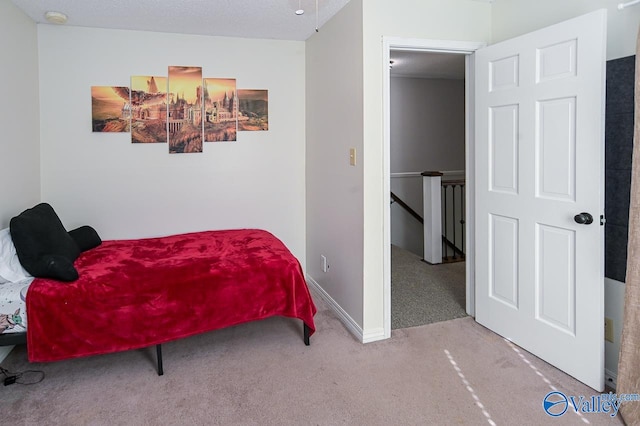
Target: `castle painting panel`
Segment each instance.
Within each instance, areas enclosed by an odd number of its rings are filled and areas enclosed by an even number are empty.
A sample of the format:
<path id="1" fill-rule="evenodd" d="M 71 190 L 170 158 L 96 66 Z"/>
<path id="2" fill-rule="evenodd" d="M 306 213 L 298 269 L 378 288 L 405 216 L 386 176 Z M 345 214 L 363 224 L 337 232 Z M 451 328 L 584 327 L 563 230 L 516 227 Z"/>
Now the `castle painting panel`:
<path id="1" fill-rule="evenodd" d="M 238 100 L 236 89 L 236 79 L 209 78 L 204 78 L 204 137 L 205 142 L 230 141 L 236 141 L 237 129 L 237 122 Z"/>
<path id="2" fill-rule="evenodd" d="M 169 153 L 201 153 L 203 146 L 203 128 L 202 124 L 203 106 L 202 67 L 170 66 L 168 70 L 169 93 L 168 114 L 167 120 L 169 149 Z"/>
<path id="3" fill-rule="evenodd" d="M 130 132 L 130 99 L 128 87 L 112 86 L 91 86 L 92 113 L 92 132 Z"/>
<path id="4" fill-rule="evenodd" d="M 264 131 L 268 130 L 268 90 L 240 89 L 238 91 L 238 131 Z"/>
<path id="5" fill-rule="evenodd" d="M 167 143 L 167 77 L 145 76 L 131 76 L 131 137 L 132 143 Z"/>

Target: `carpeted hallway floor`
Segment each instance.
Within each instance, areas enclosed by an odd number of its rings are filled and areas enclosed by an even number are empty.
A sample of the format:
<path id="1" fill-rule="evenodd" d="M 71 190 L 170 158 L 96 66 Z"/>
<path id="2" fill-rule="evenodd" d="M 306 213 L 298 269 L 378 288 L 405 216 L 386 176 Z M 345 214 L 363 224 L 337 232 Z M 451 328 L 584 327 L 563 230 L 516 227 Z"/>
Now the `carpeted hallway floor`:
<path id="1" fill-rule="evenodd" d="M 465 307 L 465 262 L 434 265 L 430 265 L 422 261 L 420 257 L 393 244 L 391 250 L 391 293 L 392 329 L 399 329 L 459 318 L 466 316 Z"/>

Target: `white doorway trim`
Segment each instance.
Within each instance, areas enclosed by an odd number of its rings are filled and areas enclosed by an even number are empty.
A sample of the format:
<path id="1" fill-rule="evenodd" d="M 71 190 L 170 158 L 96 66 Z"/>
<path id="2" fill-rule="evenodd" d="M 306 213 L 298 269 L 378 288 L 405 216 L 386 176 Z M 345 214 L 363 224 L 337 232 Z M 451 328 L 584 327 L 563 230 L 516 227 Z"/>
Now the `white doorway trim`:
<path id="1" fill-rule="evenodd" d="M 384 289 L 383 293 L 384 303 L 383 307 L 384 317 L 383 321 L 385 338 L 391 338 L 391 235 L 390 208 L 391 204 L 390 195 L 390 149 L 391 143 L 390 120 L 390 72 L 389 63 L 391 50 L 399 50 L 462 54 L 466 55 L 465 88 L 465 172 L 467 181 L 466 212 L 466 310 L 469 315 L 475 315 L 475 261 L 473 249 L 474 245 L 474 227 L 475 192 L 473 176 L 475 156 L 473 137 L 474 122 L 473 99 L 474 88 L 473 83 L 475 77 L 472 54 L 478 49 L 486 46 L 485 42 L 472 42 L 405 38 L 389 37 L 383 36 L 383 60 L 381 65 L 383 72 L 383 145 L 383 199 L 384 203 L 383 212 L 383 243 L 384 247 L 383 258 L 383 279 Z"/>

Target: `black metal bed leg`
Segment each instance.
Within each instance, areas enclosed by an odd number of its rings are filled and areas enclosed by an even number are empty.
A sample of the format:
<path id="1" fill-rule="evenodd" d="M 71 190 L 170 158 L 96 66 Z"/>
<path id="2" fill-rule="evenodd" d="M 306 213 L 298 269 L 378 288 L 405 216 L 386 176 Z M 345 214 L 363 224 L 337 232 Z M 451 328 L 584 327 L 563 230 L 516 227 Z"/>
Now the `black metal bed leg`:
<path id="1" fill-rule="evenodd" d="M 308 346 L 310 345 L 310 329 L 307 325 L 306 323 L 303 323 L 303 324 L 304 344 Z"/>
<path id="2" fill-rule="evenodd" d="M 159 376 L 163 376 L 162 352 L 160 343 L 156 346 L 157 360 L 157 371 Z"/>

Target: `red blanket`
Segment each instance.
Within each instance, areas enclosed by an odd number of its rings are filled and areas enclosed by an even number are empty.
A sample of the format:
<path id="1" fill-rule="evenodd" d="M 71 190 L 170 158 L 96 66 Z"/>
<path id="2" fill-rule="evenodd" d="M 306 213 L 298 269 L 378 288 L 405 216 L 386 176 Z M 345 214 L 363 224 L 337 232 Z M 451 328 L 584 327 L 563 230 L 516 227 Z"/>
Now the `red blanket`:
<path id="1" fill-rule="evenodd" d="M 277 315 L 301 319 L 314 331 L 313 317 L 316 311 L 299 263 L 281 241 L 266 231 L 249 229 L 245 230 L 211 231 L 148 239 L 105 241 L 101 246 L 83 253 L 74 263 L 81 277 L 76 282 L 66 283 L 48 279 L 36 279 L 29 288 L 26 301 L 28 318 L 27 340 L 29 360 L 33 362 L 49 361 L 146 347 L 204 332 Z"/>

